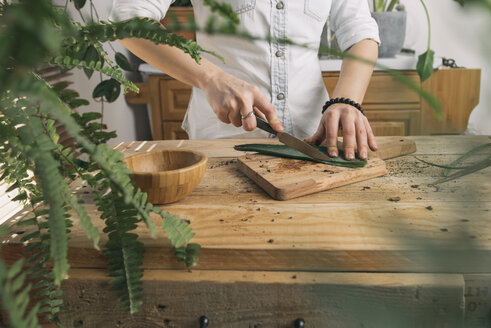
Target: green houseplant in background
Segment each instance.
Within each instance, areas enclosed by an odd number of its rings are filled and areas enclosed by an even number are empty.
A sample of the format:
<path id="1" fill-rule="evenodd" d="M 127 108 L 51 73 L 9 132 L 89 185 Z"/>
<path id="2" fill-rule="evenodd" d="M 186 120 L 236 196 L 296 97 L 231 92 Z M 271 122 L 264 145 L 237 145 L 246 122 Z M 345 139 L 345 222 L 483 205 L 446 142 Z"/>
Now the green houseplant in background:
<path id="1" fill-rule="evenodd" d="M 393 57 L 401 51 L 405 40 L 407 13 L 403 10 L 393 10 L 399 2 L 398 0 L 387 1 L 377 0 L 373 0 L 373 9 L 372 16 L 378 24 L 381 43 L 379 49 L 379 57 L 384 58 Z"/>
<path id="2" fill-rule="evenodd" d="M 406 19 L 406 13 L 403 9 L 403 5 L 399 5 L 400 0 L 373 0 L 373 11 L 372 15 L 379 25 L 380 35 L 382 44 L 380 50 L 381 57 L 391 57 L 398 53 L 402 48 L 405 39 Z M 427 49 L 423 54 L 419 55 L 416 69 L 420 77 L 422 82 L 429 78 L 433 72 L 434 52 L 431 48 L 431 24 L 428 10 L 423 0 L 420 1 L 425 11 L 428 28 L 428 38 Z M 400 11 L 393 11 L 400 8 Z"/>

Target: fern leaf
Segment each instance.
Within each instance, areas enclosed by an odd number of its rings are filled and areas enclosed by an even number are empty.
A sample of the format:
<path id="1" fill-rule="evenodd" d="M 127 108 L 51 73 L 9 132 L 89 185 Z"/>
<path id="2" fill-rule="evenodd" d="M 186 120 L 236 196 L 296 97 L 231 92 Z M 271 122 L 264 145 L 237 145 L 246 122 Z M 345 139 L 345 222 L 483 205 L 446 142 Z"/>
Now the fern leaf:
<path id="1" fill-rule="evenodd" d="M 154 207 L 153 211 L 162 216 L 164 219 L 162 223 L 162 228 L 166 233 L 171 242 L 174 247 L 178 248 L 185 244 L 189 242 L 194 235 L 188 223 L 182 220 L 182 219 L 175 215 L 161 211 L 159 208 Z"/>
<path id="2" fill-rule="evenodd" d="M 70 202 L 71 206 L 76 212 L 79 218 L 80 225 L 82 226 L 85 231 L 88 238 L 93 240 L 93 244 L 94 248 L 98 250 L 100 249 L 98 245 L 100 238 L 98 229 L 94 226 L 90 217 L 87 213 L 84 207 L 79 205 L 76 197 L 70 196 Z"/>
<path id="3" fill-rule="evenodd" d="M 59 55 L 53 59 L 52 63 L 62 68 L 67 69 L 71 69 L 75 68 L 89 70 L 94 70 L 100 72 L 117 81 L 122 84 L 125 92 L 128 90 L 139 93 L 139 88 L 135 84 L 131 82 L 126 80 L 122 71 L 115 67 L 103 67 L 103 63 L 100 61 L 90 61 L 87 65 L 87 62 L 83 60 L 81 61 L 77 59 L 67 56 L 63 56 Z"/>
<path id="4" fill-rule="evenodd" d="M 128 205 L 118 196 L 111 192 L 99 199 L 99 203 L 105 211 L 106 225 L 105 231 L 109 238 L 105 246 L 107 249 L 104 254 L 108 259 L 109 275 L 113 277 L 110 282 L 118 292 L 119 299 L 121 307 L 126 311 L 133 313 L 138 312 L 141 306 L 142 288 L 142 283 L 140 279 L 144 271 L 140 268 L 144 251 L 143 244 L 137 240 L 138 235 L 129 232 L 136 229 L 138 221 L 136 217 L 137 213 L 132 206 Z M 113 206 L 106 206 L 111 202 Z"/>
<path id="5" fill-rule="evenodd" d="M 40 305 L 36 304 L 28 313 L 26 310 L 29 300 L 29 296 L 28 294 L 31 288 L 30 285 L 18 292 L 25 279 L 25 274 L 19 272 L 23 265 L 22 259 L 16 262 L 9 269 L 0 259 L 0 289 L 1 305 L 7 314 L 9 325 L 12 327 L 26 328 L 37 327 L 41 327 L 38 322 L 36 314 Z M 18 277 L 14 279 L 17 275 Z"/>
<path id="6" fill-rule="evenodd" d="M 63 200 L 59 195 L 64 191 L 61 187 L 65 182 L 59 173 L 58 169 L 58 165 L 49 152 L 39 152 L 34 155 L 36 166 L 36 177 L 40 183 L 46 200 L 45 201 L 49 208 L 49 217 L 48 221 L 51 239 L 50 242 L 51 256 L 54 261 L 53 270 L 55 274 L 55 282 L 59 285 L 66 274 L 68 270 L 67 251 L 67 241 L 64 204 Z"/>

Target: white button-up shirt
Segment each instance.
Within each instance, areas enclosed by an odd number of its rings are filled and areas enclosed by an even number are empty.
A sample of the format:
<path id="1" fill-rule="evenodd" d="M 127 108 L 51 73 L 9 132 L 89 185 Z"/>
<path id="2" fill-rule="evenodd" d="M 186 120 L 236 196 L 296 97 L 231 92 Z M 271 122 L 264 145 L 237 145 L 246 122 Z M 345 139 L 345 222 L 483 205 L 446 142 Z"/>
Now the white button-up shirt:
<path id="1" fill-rule="evenodd" d="M 277 110 L 278 116 L 286 131 L 300 138 L 307 138 L 314 134 L 321 118 L 322 105 L 329 98 L 322 79 L 318 55 L 318 49 L 323 28 L 329 16 L 330 25 L 335 34 L 340 48 L 344 51 L 356 43 L 364 39 L 372 39 L 379 42 L 378 28 L 369 11 L 367 0 L 219 0 L 231 5 L 240 18 L 240 28 L 255 36 L 265 37 L 270 36 L 273 40 L 287 38 L 298 44 L 309 44 L 308 48 L 289 45 L 276 41 L 251 41 L 229 36 L 209 35 L 203 32 L 196 32 L 197 42 L 204 48 L 221 55 L 226 63 L 207 53 L 202 55 L 225 71 L 258 87 L 266 95 Z M 246 133 L 242 128 L 220 122 L 207 101 L 203 91 L 193 87 L 192 95 L 184 121 L 183 126 L 191 139 L 203 139 L 241 137 L 258 137 L 268 135 L 257 129 L 253 132 Z M 114 0 L 110 19 L 114 21 L 129 19 L 135 17 L 150 17 L 159 21 L 164 17 L 172 0 Z M 209 7 L 205 6 L 202 0 L 192 0 L 196 23 L 200 26 L 204 26 L 211 14 Z"/>

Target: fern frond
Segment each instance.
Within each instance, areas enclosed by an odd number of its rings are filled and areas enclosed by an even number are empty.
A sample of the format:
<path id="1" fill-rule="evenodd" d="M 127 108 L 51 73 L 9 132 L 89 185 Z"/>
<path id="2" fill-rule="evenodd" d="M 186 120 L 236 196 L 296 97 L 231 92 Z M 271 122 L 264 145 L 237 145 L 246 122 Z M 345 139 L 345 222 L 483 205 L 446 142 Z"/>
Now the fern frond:
<path id="1" fill-rule="evenodd" d="M 186 247 L 182 246 L 174 249 L 177 257 L 180 262 L 185 263 L 187 267 L 192 267 L 197 265 L 198 261 L 199 249 L 200 251 L 201 246 L 198 244 L 192 243 L 190 243 L 185 246 Z"/>
<path id="2" fill-rule="evenodd" d="M 122 70 L 114 67 L 107 66 L 103 66 L 103 63 L 100 61 L 92 61 L 88 63 L 85 61 L 74 58 L 67 56 L 58 56 L 53 59 L 53 64 L 58 66 L 62 68 L 69 69 L 77 68 L 82 69 L 89 69 L 97 71 L 102 73 L 112 78 L 117 81 L 123 85 L 125 91 L 130 90 L 138 93 L 139 89 L 133 82 L 127 81 Z"/>
<path id="3" fill-rule="evenodd" d="M 67 253 L 67 237 L 65 219 L 65 200 L 71 196 L 68 186 L 63 177 L 60 173 L 58 161 L 53 157 L 52 152 L 56 147 L 45 132 L 45 127 L 42 121 L 38 115 L 29 115 L 29 111 L 25 110 L 20 110 L 13 111 L 5 110 L 4 114 L 9 117 L 12 122 L 21 125 L 16 131 L 20 142 L 13 143 L 9 143 L 11 147 L 14 146 L 22 147 L 25 156 L 24 160 L 33 164 L 35 178 L 44 197 L 44 202 L 49 208 L 49 216 L 48 223 L 51 236 L 50 245 L 52 259 L 54 260 L 53 269 L 55 273 L 55 282 L 59 285 L 68 270 Z M 23 101 L 22 105 L 30 105 Z M 27 107 L 32 109 L 32 106 Z"/>
<path id="4" fill-rule="evenodd" d="M 188 223 L 177 216 L 163 211 L 156 207 L 152 209 L 156 213 L 162 216 L 164 219 L 162 223 L 162 228 L 166 233 L 172 244 L 176 248 L 178 248 L 185 244 L 189 242 L 194 235 Z"/>
<path id="5" fill-rule="evenodd" d="M 8 316 L 9 327 L 23 328 L 40 327 L 36 314 L 40 306 L 37 303 L 28 313 L 26 310 L 29 300 L 29 291 L 31 290 L 31 286 L 29 285 L 23 288 L 26 275 L 25 273 L 20 273 L 24 263 L 22 259 L 15 262 L 9 269 L 0 259 L 0 290 L 1 304 Z"/>
<path id="6" fill-rule="evenodd" d="M 32 158 L 33 156 L 36 166 L 35 176 L 40 183 L 43 190 L 43 194 L 45 198 L 45 202 L 49 207 L 49 217 L 48 221 L 50 234 L 50 253 L 53 260 L 54 260 L 53 271 L 55 275 L 55 283 L 59 285 L 66 274 L 69 267 L 67 259 L 67 236 L 66 231 L 64 202 L 62 194 L 64 191 L 62 186 L 67 184 L 58 171 L 58 164 L 49 152 L 44 151 L 38 152 L 33 151 Z"/>
<path id="7" fill-rule="evenodd" d="M 156 44 L 165 44 L 176 47 L 188 54 L 196 61 L 200 63 L 200 52 L 205 50 L 194 41 L 188 40 L 180 36 L 178 36 L 167 30 L 163 29 L 159 22 L 146 18 L 135 18 L 126 21 L 110 23 L 102 21 L 97 24 L 90 23 L 80 28 L 79 35 L 75 38 L 78 40 L 86 40 L 91 43 L 99 42 L 114 41 L 118 39 L 134 38 L 132 37 L 146 39 Z"/>
<path id="8" fill-rule="evenodd" d="M 120 304 L 124 310 L 133 313 L 139 311 L 141 305 L 142 287 L 141 278 L 144 272 L 141 268 L 144 249 L 143 244 L 137 240 L 138 235 L 129 232 L 136 229 L 139 220 L 136 218 L 137 212 L 133 207 L 125 203 L 121 198 L 111 192 L 102 197 L 98 203 L 103 211 L 106 225 L 104 232 L 108 234 L 109 239 L 105 245 L 107 249 L 104 254 L 108 259 L 109 275 L 113 277 L 110 282 L 118 292 Z"/>
<path id="9" fill-rule="evenodd" d="M 48 262 L 50 259 L 50 241 L 49 226 L 44 218 L 40 217 L 50 213 L 43 210 L 39 211 L 34 211 L 34 217 L 17 223 L 18 226 L 33 225 L 38 229 L 31 236 L 27 235 L 20 241 L 29 241 L 29 245 L 24 251 L 25 256 L 29 258 L 26 261 L 27 268 L 25 272 L 28 276 L 30 280 L 39 279 L 34 285 L 32 289 L 37 292 L 34 295 L 33 299 L 39 302 L 39 307 L 38 314 L 45 314 L 45 318 L 53 323 L 59 322 L 56 315 L 60 309 L 59 305 L 63 302 L 62 298 L 62 290 L 55 283 L 54 279 L 55 277 Z M 66 226 L 70 226 L 69 220 L 65 221 Z"/>

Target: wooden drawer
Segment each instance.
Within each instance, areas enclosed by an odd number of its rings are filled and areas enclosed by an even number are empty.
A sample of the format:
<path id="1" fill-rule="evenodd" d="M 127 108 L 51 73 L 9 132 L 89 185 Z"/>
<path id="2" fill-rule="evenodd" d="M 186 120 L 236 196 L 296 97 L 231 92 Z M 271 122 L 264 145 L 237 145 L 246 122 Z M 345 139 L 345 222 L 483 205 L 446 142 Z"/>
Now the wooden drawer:
<path id="1" fill-rule="evenodd" d="M 400 110 L 396 111 L 374 110 L 368 110 L 365 112 L 375 136 L 398 136 L 417 135 L 420 124 L 420 109 L 414 109 L 412 110 Z"/>
<path id="2" fill-rule="evenodd" d="M 182 122 L 174 122 L 164 121 L 162 125 L 163 131 L 163 135 L 165 140 L 190 139 L 189 138 L 186 132 L 181 127 Z"/>
<path id="3" fill-rule="evenodd" d="M 191 95 L 192 88 L 188 85 L 179 81 L 167 77 L 161 79 L 159 84 L 161 95 L 161 109 L 162 119 L 165 121 L 169 120 L 172 121 L 182 121 L 186 112 Z"/>
<path id="4" fill-rule="evenodd" d="M 394 77 L 384 72 L 374 72 L 364 98 L 363 106 L 368 109 L 376 107 L 380 109 L 382 105 L 384 109 L 391 109 L 395 110 L 406 107 L 400 104 L 420 104 L 420 96 Z M 324 83 L 330 95 L 332 95 L 339 77 L 339 72 L 324 72 L 323 77 Z M 420 84 L 419 78 L 416 72 L 408 71 L 403 71 L 401 73 L 415 83 Z M 393 106 L 393 104 L 397 104 L 398 106 Z"/>

